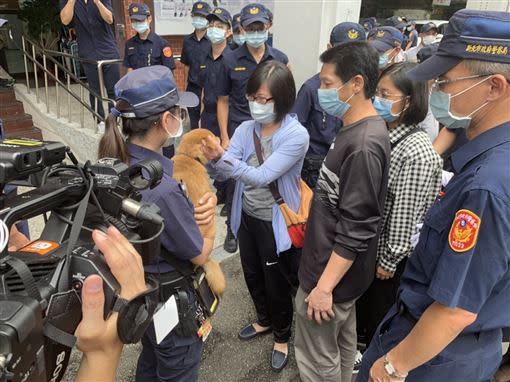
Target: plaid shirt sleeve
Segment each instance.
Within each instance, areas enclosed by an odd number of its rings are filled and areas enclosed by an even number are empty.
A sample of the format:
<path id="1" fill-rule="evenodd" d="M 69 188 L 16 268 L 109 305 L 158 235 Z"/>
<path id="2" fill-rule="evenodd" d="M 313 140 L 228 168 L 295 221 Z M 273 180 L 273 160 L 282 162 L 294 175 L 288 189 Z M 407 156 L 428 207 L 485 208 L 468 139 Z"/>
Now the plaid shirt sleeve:
<path id="1" fill-rule="evenodd" d="M 440 188 L 441 174 L 441 170 L 433 160 L 428 160 L 424 159 L 409 161 L 404 164 L 396 179 L 394 191 L 395 197 L 388 221 L 388 232 L 386 246 L 383 254 L 379 257 L 378 265 L 388 272 L 395 272 L 398 264 L 403 259 L 410 254 L 412 249 L 410 239 L 415 230 L 416 223 L 419 221 L 426 210 L 432 203 Z"/>

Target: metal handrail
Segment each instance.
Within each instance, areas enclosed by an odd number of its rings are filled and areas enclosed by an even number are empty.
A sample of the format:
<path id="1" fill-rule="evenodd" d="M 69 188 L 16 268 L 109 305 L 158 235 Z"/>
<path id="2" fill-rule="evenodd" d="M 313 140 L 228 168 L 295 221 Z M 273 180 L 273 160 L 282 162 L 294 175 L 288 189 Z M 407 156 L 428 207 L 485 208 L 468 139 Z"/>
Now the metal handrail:
<path id="1" fill-rule="evenodd" d="M 68 119 L 71 123 L 71 96 L 81 104 L 80 121 L 81 126 L 84 127 L 84 109 L 90 112 L 95 121 L 103 121 L 106 119 L 98 113 L 98 102 L 115 102 L 111 99 L 105 93 L 103 67 L 104 65 L 119 64 L 123 62 L 121 59 L 101 60 L 92 60 L 75 56 L 71 54 L 42 48 L 38 46 L 30 39 L 22 35 L 22 48 L 17 47 L 23 52 L 26 77 L 27 93 L 30 94 L 30 83 L 27 58 L 33 65 L 35 81 L 36 102 L 40 103 L 39 92 L 39 80 L 37 74 L 37 68 L 43 70 L 44 77 L 46 112 L 50 112 L 48 81 L 48 76 L 55 82 L 57 117 L 60 118 L 60 107 L 59 88 L 61 87 L 68 93 Z M 55 57 L 69 58 L 81 62 L 93 64 L 97 66 L 100 91 L 101 94 L 97 94 L 94 90 L 60 62 Z M 94 106 L 89 105 L 84 99 L 84 91 L 86 90 L 95 97 L 95 101 Z M 75 94 L 71 89 L 71 79 L 80 86 L 80 95 Z M 65 74 L 66 79 L 66 83 L 59 79 L 58 75 L 59 69 Z M 36 56 L 36 50 L 42 54 L 43 64 L 37 61 Z M 48 67 L 48 59 L 53 65 L 53 72 Z M 180 61 L 181 56 L 177 55 L 173 58 Z M 27 42 L 31 45 L 31 49 L 27 49 Z"/>

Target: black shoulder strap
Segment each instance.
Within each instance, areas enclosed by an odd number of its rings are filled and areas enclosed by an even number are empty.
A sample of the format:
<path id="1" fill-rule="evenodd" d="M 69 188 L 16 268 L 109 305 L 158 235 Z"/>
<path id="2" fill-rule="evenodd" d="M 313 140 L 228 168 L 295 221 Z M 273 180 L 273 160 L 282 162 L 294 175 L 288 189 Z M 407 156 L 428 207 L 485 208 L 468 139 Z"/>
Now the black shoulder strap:
<path id="1" fill-rule="evenodd" d="M 179 259 L 165 248 L 161 246 L 160 256 L 169 264 L 180 274 L 184 277 L 189 277 L 194 274 L 194 269 L 193 264 L 189 261 Z"/>
<path id="2" fill-rule="evenodd" d="M 417 126 L 410 130 L 401 137 L 395 142 L 391 144 L 391 149 L 393 150 L 397 145 L 403 141 L 408 137 L 411 135 L 421 131 L 424 131 L 421 127 Z"/>
<path id="3" fill-rule="evenodd" d="M 262 154 L 262 150 L 260 140 L 256 133 L 254 127 L 253 132 L 253 137 L 256 155 L 260 165 L 262 165 L 264 161 Z M 282 204 L 284 201 L 282 197 L 279 192 L 276 181 L 274 181 L 269 184 L 269 188 L 271 193 L 277 204 Z"/>

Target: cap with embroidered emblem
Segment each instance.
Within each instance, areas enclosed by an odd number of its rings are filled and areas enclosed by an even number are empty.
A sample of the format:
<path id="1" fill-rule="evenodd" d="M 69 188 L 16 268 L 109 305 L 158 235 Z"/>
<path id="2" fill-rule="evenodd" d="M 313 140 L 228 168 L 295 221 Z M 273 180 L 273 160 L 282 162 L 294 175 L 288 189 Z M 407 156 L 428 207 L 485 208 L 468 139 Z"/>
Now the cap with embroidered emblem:
<path id="1" fill-rule="evenodd" d="M 427 80 L 436 78 L 447 72 L 465 59 L 471 59 L 491 62 L 510 63 L 510 13 L 506 12 L 484 11 L 464 9 L 458 11 L 451 17 L 436 54 L 408 72 L 409 77 L 415 80 Z"/>
<path id="2" fill-rule="evenodd" d="M 207 17 L 207 21 L 211 21 L 215 18 L 219 19 L 221 21 L 230 25 L 232 25 L 232 18 L 230 14 L 227 10 L 223 8 L 218 7 L 213 9 Z"/>
<path id="3" fill-rule="evenodd" d="M 132 109 L 130 112 L 123 112 L 119 115 L 125 118 L 145 118 L 149 116 L 164 112 L 176 105 L 184 107 L 196 107 L 199 102 L 198 97 L 194 94 L 190 92 L 178 92 L 175 80 L 169 68 L 161 65 L 155 65 L 134 70 L 128 73 L 117 82 L 114 88 L 116 101 L 122 100 L 128 103 Z"/>
<path id="4" fill-rule="evenodd" d="M 146 4 L 142 3 L 131 3 L 128 8 L 129 18 L 138 21 L 144 21 L 150 14 L 150 10 L 148 6 Z"/>
<path id="5" fill-rule="evenodd" d="M 240 27 L 241 25 L 241 15 L 242 14 L 238 13 L 234 15 L 232 21 L 232 29 L 235 30 L 235 29 Z"/>
<path id="6" fill-rule="evenodd" d="M 434 29 L 436 32 L 436 33 L 438 32 L 438 28 L 436 24 L 432 22 L 428 22 L 430 23 L 427 23 L 421 27 L 420 33 L 426 33 Z"/>
<path id="7" fill-rule="evenodd" d="M 198 1 L 193 4 L 191 12 L 192 17 L 193 16 L 200 16 L 207 17 L 211 11 L 211 7 L 210 6 L 207 2 L 202 1 Z"/>
<path id="8" fill-rule="evenodd" d="M 388 26 L 384 26 L 376 29 L 370 37 L 372 38 L 368 43 L 381 53 L 385 52 L 391 49 L 396 47 L 400 47 L 404 39 L 403 33 L 397 29 L 393 27 Z"/>
<path id="9" fill-rule="evenodd" d="M 332 30 L 330 36 L 330 43 L 332 46 L 336 46 L 347 43 L 357 41 L 366 41 L 366 33 L 363 27 L 359 24 L 351 22 L 343 22 L 336 25 Z"/>
<path id="10" fill-rule="evenodd" d="M 407 26 L 406 22 L 404 22 L 402 18 L 397 16 L 391 16 L 385 20 L 384 26 L 390 26 L 398 29 L 401 30 Z"/>
<path id="11" fill-rule="evenodd" d="M 270 19 L 266 9 L 262 4 L 252 3 L 245 6 L 240 12 L 241 16 L 240 21 L 243 28 L 255 22 L 261 22 L 265 24 L 269 23 Z"/>

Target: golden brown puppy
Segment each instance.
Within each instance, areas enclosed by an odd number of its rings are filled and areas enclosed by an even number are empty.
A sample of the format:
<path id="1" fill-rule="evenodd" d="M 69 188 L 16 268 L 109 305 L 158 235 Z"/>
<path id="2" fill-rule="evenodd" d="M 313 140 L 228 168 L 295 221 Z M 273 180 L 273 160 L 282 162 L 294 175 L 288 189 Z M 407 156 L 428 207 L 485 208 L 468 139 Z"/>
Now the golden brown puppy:
<path id="1" fill-rule="evenodd" d="M 210 136 L 214 137 L 214 134 L 207 129 L 199 128 L 186 133 L 182 138 L 177 148 L 176 153 L 172 159 L 174 164 L 173 178 L 178 182 L 184 185 L 188 195 L 195 207 L 198 206 L 198 201 L 207 191 L 211 191 L 208 174 L 205 165 L 207 161 L 203 154 L 201 149 L 202 141 L 205 137 Z M 203 266 L 206 272 L 206 276 L 210 286 L 214 293 L 218 296 L 222 296 L 226 287 L 226 281 L 219 264 L 210 258 Z M 199 228 L 205 241 L 210 240 L 213 247 L 216 230 L 216 223 L 214 218 L 208 225 L 200 225 Z"/>

